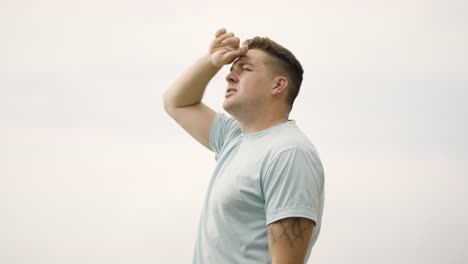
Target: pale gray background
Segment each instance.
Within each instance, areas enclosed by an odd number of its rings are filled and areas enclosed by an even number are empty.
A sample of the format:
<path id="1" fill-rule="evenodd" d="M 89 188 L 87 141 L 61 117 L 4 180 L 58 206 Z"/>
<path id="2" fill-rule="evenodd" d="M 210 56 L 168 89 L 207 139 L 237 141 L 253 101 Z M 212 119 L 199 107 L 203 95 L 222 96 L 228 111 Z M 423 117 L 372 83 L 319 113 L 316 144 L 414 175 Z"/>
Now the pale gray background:
<path id="1" fill-rule="evenodd" d="M 257 35 L 268 36 L 290 48 L 302 62 L 305 69 L 303 87 L 291 116 L 315 143 L 326 169 L 326 201 L 321 234 L 308 263 L 338 264 L 347 263 L 373 264 L 378 263 L 468 263 L 467 187 L 468 165 L 468 105 L 468 2 L 455 0 L 275 1 L 152 1 L 146 0 L 16 1 L 0 0 L 0 264 L 110 263 L 190 263 L 200 209 L 214 164 L 214 156 L 189 137 L 163 111 L 161 94 L 180 72 L 205 52 L 215 30 L 224 25 L 243 39 Z M 210 83 L 205 102 L 220 112 L 227 68 Z"/>

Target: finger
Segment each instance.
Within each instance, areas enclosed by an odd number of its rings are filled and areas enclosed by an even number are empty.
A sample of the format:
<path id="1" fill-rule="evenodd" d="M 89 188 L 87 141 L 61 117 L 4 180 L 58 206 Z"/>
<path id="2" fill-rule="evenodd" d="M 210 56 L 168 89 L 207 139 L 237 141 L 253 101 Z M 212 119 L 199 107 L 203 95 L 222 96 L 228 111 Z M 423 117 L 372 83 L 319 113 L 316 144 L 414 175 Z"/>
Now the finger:
<path id="1" fill-rule="evenodd" d="M 225 45 L 229 45 L 235 48 L 238 48 L 240 43 L 240 39 L 237 37 L 230 37 L 232 38 L 228 38 L 222 41 L 222 44 Z"/>
<path id="2" fill-rule="evenodd" d="M 249 49 L 247 45 L 244 45 L 239 48 L 239 53 L 240 51 L 241 55 L 245 55 L 248 51 Z"/>
<path id="3" fill-rule="evenodd" d="M 221 28 L 217 30 L 215 34 L 216 39 L 217 38 L 226 33 L 226 29 L 225 28 Z"/>
<path id="4" fill-rule="evenodd" d="M 242 48 L 233 50 L 228 52 L 227 52 L 221 56 L 222 61 L 226 62 L 224 63 L 227 64 L 232 63 L 234 60 L 240 56 L 244 55 L 247 51 L 247 49 L 243 46 Z"/>
<path id="5" fill-rule="evenodd" d="M 217 38 L 217 40 L 219 43 L 223 43 L 221 42 L 228 38 L 234 37 L 235 36 L 234 33 L 230 32 L 228 33 L 226 33 Z"/>

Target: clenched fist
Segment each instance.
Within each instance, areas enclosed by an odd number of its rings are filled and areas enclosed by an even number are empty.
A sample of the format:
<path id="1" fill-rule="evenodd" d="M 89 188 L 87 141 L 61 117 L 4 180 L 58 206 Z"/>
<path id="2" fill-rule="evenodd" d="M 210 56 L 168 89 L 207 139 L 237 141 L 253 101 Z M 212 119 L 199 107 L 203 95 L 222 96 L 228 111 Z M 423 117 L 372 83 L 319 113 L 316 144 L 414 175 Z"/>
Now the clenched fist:
<path id="1" fill-rule="evenodd" d="M 248 46 L 240 46 L 240 39 L 231 32 L 227 33 L 226 29 L 222 28 L 217 31 L 215 35 L 216 38 L 212 41 L 209 48 L 209 52 L 211 63 L 216 66 L 221 66 L 232 63 L 238 57 L 246 54 L 248 50 Z"/>

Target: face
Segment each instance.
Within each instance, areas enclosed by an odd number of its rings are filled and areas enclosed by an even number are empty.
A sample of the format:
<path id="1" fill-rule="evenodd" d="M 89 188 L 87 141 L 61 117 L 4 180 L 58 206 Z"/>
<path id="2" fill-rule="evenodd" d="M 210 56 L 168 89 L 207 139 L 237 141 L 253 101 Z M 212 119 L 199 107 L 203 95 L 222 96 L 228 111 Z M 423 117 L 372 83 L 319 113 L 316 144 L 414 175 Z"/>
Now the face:
<path id="1" fill-rule="evenodd" d="M 262 51 L 254 49 L 248 51 L 246 55 L 240 57 L 233 63 L 229 74 L 225 77 L 228 83 L 225 96 L 225 100 L 223 104 L 224 109 L 229 113 L 234 116 L 241 114 L 243 115 L 256 112 L 268 102 L 273 84 L 273 77 L 266 65 L 267 55 Z"/>

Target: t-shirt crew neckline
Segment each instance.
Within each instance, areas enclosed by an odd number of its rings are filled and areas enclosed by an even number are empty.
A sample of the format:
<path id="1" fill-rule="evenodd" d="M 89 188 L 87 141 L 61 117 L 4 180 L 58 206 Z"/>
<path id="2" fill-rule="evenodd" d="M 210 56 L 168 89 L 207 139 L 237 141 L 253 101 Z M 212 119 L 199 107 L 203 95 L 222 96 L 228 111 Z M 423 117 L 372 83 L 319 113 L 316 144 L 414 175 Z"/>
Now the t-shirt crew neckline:
<path id="1" fill-rule="evenodd" d="M 291 119 L 287 121 L 282 123 L 281 123 L 269 128 L 255 132 L 247 133 L 243 133 L 242 136 L 243 140 L 254 140 L 264 136 L 281 127 L 288 126 L 294 126 L 295 124 L 295 120 L 291 120 Z"/>

